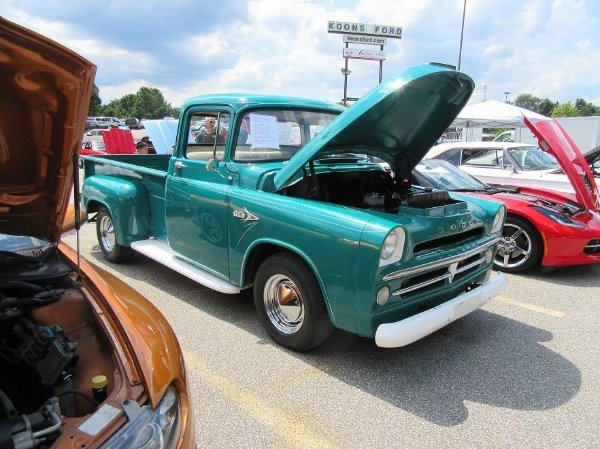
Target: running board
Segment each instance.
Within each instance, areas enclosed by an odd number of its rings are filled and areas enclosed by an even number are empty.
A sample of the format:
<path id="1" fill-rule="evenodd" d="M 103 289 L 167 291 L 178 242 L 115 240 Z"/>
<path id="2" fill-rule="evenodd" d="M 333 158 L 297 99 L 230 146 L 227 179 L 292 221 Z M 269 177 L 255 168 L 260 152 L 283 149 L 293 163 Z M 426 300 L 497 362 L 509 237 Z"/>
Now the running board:
<path id="1" fill-rule="evenodd" d="M 134 250 L 149 257 L 183 275 L 205 286 L 217 291 L 228 294 L 235 294 L 240 293 L 241 289 L 237 286 L 207 271 L 200 268 L 173 255 L 167 243 L 153 239 L 132 242 L 131 246 Z"/>

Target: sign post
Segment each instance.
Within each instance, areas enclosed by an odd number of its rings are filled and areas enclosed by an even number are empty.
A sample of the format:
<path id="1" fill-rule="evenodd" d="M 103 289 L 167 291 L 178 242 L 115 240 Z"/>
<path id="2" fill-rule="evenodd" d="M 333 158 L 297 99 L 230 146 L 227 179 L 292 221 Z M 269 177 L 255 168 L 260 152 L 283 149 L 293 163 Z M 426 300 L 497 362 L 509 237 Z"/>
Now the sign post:
<path id="1" fill-rule="evenodd" d="M 374 60 L 379 61 L 379 84 L 382 80 L 382 69 L 385 58 L 384 47 L 387 43 L 387 38 L 393 38 L 400 39 L 402 36 L 402 27 L 391 26 L 387 25 L 368 24 L 352 22 L 346 22 L 328 21 L 328 33 L 344 34 L 343 39 L 345 46 L 343 50 L 344 66 L 341 70 L 344 77 L 344 91 L 343 104 L 347 107 L 347 101 L 351 99 L 347 95 L 347 90 L 348 76 L 351 72 L 348 68 L 348 59 L 353 59 Z M 349 47 L 349 43 L 363 45 L 380 45 L 379 51 Z"/>

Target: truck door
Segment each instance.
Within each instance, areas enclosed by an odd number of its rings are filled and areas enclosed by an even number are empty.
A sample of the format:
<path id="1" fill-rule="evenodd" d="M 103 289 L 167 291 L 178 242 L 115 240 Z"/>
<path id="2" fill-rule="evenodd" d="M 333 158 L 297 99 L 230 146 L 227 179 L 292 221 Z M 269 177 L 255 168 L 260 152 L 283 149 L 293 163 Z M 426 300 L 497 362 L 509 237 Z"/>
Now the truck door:
<path id="1" fill-rule="evenodd" d="M 187 124 L 187 142 L 180 141 L 185 137 L 180 136 L 174 156 L 171 160 L 165 193 L 166 205 L 165 204 L 168 241 L 172 251 L 187 260 L 229 278 L 228 241 L 228 216 L 230 183 L 218 170 L 207 170 L 206 163 L 217 155 L 217 159 L 222 159 L 228 136 L 229 114 L 222 110 L 203 110 L 190 115 Z"/>

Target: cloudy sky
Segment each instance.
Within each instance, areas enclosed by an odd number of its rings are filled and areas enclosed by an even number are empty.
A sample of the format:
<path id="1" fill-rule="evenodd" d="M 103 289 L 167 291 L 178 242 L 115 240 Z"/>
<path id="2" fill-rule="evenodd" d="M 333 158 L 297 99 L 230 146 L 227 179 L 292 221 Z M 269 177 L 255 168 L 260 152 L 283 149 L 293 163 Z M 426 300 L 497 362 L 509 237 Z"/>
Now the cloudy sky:
<path id="1" fill-rule="evenodd" d="M 389 39 L 384 49 L 387 58 L 383 65 L 383 79 L 411 65 L 434 61 L 457 65 L 464 0 L 249 0 L 168 0 L 0 0 L 0 16 L 46 35 L 83 55 L 98 66 L 96 81 L 103 104 L 129 93 L 135 93 L 142 86 L 158 88 L 173 106 L 177 106 L 186 98 L 200 93 L 236 92 L 284 94 L 338 101 L 343 97 L 343 35 L 326 32 L 329 20 L 403 27 L 403 39 Z M 510 100 L 524 92 L 563 103 L 581 98 L 600 106 L 600 2 L 595 0 L 467 0 L 461 63 L 461 70 L 475 79 L 476 87 L 471 103 L 484 99 Z M 380 64 L 375 61 L 349 60 L 348 96 L 359 97 L 378 82 Z"/>

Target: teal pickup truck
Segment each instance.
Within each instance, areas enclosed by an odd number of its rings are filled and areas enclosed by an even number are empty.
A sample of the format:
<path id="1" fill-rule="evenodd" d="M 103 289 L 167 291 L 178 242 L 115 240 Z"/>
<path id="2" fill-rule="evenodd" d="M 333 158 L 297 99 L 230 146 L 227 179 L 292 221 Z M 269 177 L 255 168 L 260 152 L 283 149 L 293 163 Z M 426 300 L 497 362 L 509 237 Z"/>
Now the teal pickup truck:
<path id="1" fill-rule="evenodd" d="M 257 314 L 268 335 L 282 345 L 302 352 L 323 343 L 334 327 L 371 338 L 381 347 L 398 347 L 410 344 L 474 310 L 499 293 L 506 285 L 505 276 L 491 271 L 505 216 L 503 204 L 412 186 L 411 171 L 465 105 L 473 89 L 473 81 L 464 74 L 434 63 L 410 68 L 374 88 L 347 110 L 323 101 L 259 95 L 210 95 L 193 97 L 182 105 L 176 141 L 172 154 L 85 156 L 82 201 L 90 222 L 95 220 L 99 244 L 108 261 L 123 262 L 137 251 L 214 290 L 234 294 L 252 287 Z"/>

